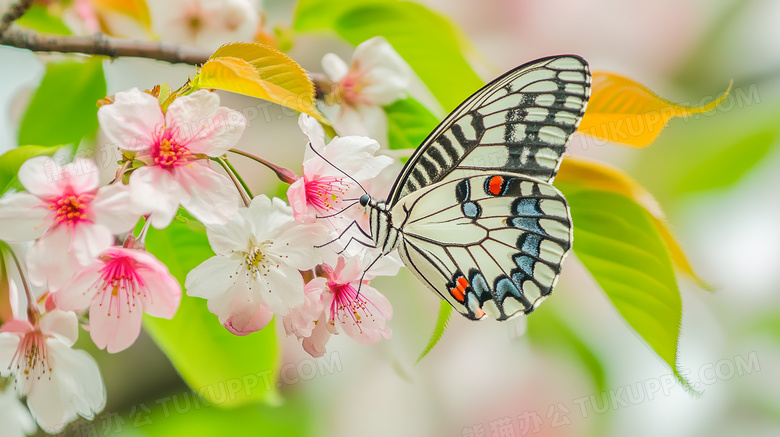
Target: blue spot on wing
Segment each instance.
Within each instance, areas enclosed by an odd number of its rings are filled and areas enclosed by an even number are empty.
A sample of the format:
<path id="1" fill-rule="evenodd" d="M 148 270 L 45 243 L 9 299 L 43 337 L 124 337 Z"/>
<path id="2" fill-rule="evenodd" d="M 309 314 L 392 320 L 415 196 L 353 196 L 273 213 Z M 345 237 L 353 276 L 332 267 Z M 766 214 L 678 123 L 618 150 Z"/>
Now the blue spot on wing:
<path id="1" fill-rule="evenodd" d="M 545 231 L 540 227 L 538 219 L 534 218 L 526 217 L 512 217 L 509 221 L 512 226 L 519 229 L 543 235 L 547 235 Z"/>
<path id="2" fill-rule="evenodd" d="M 481 207 L 477 203 L 473 202 L 467 202 L 462 204 L 462 211 L 465 216 L 471 219 L 477 219 L 481 214 Z"/>
<path id="3" fill-rule="evenodd" d="M 533 268 L 536 261 L 528 256 L 522 255 L 514 255 L 513 259 L 515 263 L 520 269 L 523 273 L 530 277 L 533 276 Z"/>
<path id="4" fill-rule="evenodd" d="M 482 302 L 484 301 L 483 296 L 487 296 L 491 293 L 488 285 L 483 276 L 480 272 L 476 270 L 472 270 L 470 273 L 470 282 L 473 289 L 478 299 L 478 301 Z"/>
<path id="5" fill-rule="evenodd" d="M 540 245 L 542 241 L 542 237 L 536 234 L 524 233 L 518 238 L 517 247 L 523 252 L 536 257 L 540 257 Z"/>
<path id="6" fill-rule="evenodd" d="M 516 286 L 506 277 L 502 277 L 497 281 L 496 286 L 497 295 L 496 298 L 499 302 L 503 302 L 504 298 L 508 295 L 519 297 L 520 293 Z"/>
<path id="7" fill-rule="evenodd" d="M 520 198 L 513 202 L 512 209 L 514 215 L 523 216 L 528 216 L 539 217 L 544 215 L 541 211 L 539 207 L 539 199 L 525 198 Z"/>

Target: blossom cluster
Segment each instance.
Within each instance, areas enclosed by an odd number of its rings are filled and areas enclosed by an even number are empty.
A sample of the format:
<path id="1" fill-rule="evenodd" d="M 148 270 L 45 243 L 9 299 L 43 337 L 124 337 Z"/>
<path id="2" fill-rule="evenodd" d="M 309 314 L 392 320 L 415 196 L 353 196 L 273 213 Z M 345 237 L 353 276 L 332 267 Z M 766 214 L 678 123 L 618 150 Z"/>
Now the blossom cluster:
<path id="1" fill-rule="evenodd" d="M 24 161 L 17 176 L 22 189 L 0 197 L 0 247 L 8 269 L 19 273 L 10 283 L 13 317 L 0 326 L 0 377 L 9 377 L 18 398 L 25 399 L 32 419 L 47 432 L 57 432 L 79 416 L 91 419 L 105 404 L 105 387 L 96 362 L 87 352 L 73 349 L 81 324 L 97 347 L 113 354 L 128 349 L 140 335 L 144 315 L 169 319 L 175 316 L 183 293 L 179 282 L 159 259 L 144 249 L 148 228 L 166 229 L 182 209 L 205 226 L 209 243 L 215 254 L 188 273 L 183 283 L 188 296 L 207 299 L 208 308 L 223 327 L 235 335 L 246 335 L 265 328 L 276 315 L 286 334 L 300 338 L 303 349 L 314 357 L 324 355 L 329 337 L 341 333 L 365 345 L 392 336 L 387 322 L 393 316 L 390 302 L 369 283 L 375 276 L 396 274 L 401 264 L 394 257 L 379 257 L 380 253 L 369 245 L 345 245 L 357 228 L 368 229 L 367 216 L 356 202 L 394 161 L 380 153 L 380 143 L 366 136 L 361 126 L 384 126 L 384 130 L 369 129 L 379 138 L 387 135 L 382 107 L 400 97 L 408 80 L 405 66 L 386 41 L 374 38 L 358 48 L 351 66 L 330 54 L 322 62 L 333 81 L 332 96 L 324 98 L 324 108 L 330 105 L 337 136 L 328 141 L 320 122 L 302 113 L 298 124 L 307 138 L 300 176 L 288 180 L 287 202 L 261 194 L 252 199 L 233 167 L 224 165 L 226 175 L 211 166 L 216 162 L 225 164 L 225 154 L 237 144 L 247 125 L 242 114 L 221 105 L 216 92 L 184 89 L 169 93 L 131 89 L 103 99 L 97 116 L 104 136 L 123 153 L 113 181 L 101 186 L 95 162 L 79 157 L 64 165 L 45 155 Z M 5 412 L 24 409 L 8 390 L 0 393 Z M 30 432 L 31 421 L 17 419 L 15 435 Z"/>

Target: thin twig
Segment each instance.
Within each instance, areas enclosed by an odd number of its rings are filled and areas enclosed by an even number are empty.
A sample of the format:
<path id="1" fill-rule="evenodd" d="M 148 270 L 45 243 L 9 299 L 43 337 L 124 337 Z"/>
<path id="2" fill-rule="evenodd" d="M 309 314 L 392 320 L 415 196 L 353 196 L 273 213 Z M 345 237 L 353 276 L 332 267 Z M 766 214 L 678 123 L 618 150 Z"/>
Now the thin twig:
<path id="1" fill-rule="evenodd" d="M 237 149 L 229 149 L 230 152 L 249 158 L 265 166 L 274 172 L 279 180 L 286 183 L 291 184 L 300 178 L 296 173 L 289 169 L 277 165 L 250 153 Z"/>
<path id="2" fill-rule="evenodd" d="M 206 62 L 210 56 L 209 52 L 201 49 L 162 42 L 153 42 L 121 39 L 107 36 L 101 33 L 94 34 L 87 36 L 60 36 L 46 35 L 20 30 L 11 30 L 0 36 L 0 44 L 8 46 L 40 52 L 77 53 L 107 56 L 111 58 L 126 57 L 134 57 L 158 60 L 174 64 L 179 63 L 193 65 L 200 65 Z"/>
<path id="3" fill-rule="evenodd" d="M 6 32 L 13 22 L 20 18 L 32 6 L 33 0 L 20 0 L 13 4 L 8 12 L 3 15 L 0 21 L 0 36 Z"/>
<path id="4" fill-rule="evenodd" d="M 236 173 L 232 171 L 223 158 L 212 158 L 212 160 L 216 161 L 225 171 L 233 182 L 241 197 L 246 207 L 249 207 L 251 203 L 251 199 L 248 194 L 243 188 L 243 186 L 237 177 Z"/>

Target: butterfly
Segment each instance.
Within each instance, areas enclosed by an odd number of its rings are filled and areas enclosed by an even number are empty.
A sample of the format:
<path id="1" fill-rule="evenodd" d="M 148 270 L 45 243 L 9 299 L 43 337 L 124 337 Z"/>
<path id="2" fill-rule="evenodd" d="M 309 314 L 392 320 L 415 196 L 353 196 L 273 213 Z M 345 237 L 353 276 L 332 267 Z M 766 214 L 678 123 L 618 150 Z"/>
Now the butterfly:
<path id="1" fill-rule="evenodd" d="M 469 319 L 478 320 L 486 316 L 504 321 L 520 314 L 529 314 L 551 293 L 557 282 L 563 261 L 573 243 L 572 222 L 568 205 L 563 195 L 552 184 L 570 136 L 576 131 L 589 99 L 591 79 L 587 62 L 578 56 L 562 55 L 535 60 L 509 71 L 473 94 L 448 115 L 417 149 L 403 167 L 385 202 L 366 194 L 359 198 L 359 204 L 369 212 L 370 238 L 384 256 L 397 249 L 404 263 L 419 280 Z"/>

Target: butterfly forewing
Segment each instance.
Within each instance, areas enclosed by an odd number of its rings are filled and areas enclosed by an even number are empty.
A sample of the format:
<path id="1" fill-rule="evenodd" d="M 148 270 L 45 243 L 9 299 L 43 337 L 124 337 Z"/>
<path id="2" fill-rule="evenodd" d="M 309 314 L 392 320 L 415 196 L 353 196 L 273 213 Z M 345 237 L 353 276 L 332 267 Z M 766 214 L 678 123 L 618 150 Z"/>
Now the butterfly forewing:
<path id="1" fill-rule="evenodd" d="M 571 245 L 572 237 L 569 210 L 564 198 L 556 189 L 546 182 L 516 173 L 496 172 L 461 178 L 453 178 L 421 189 L 401 199 L 391 212 L 395 219 L 404 218 L 401 226 L 403 237 L 399 244 L 399 251 L 405 263 L 421 281 L 469 318 L 478 319 L 486 314 L 498 320 L 505 320 L 517 314 L 530 312 L 551 293 L 559 275 L 561 263 Z"/>
<path id="2" fill-rule="evenodd" d="M 576 129 L 583 114 L 590 92 L 590 76 L 586 61 L 576 56 L 558 56 L 534 61 L 510 71 L 479 90 L 465 101 L 432 132 L 406 164 L 388 197 L 388 204 L 392 206 L 402 198 L 418 190 L 446 179 L 499 171 L 518 173 L 550 183 L 554 178 L 568 139 Z"/>

